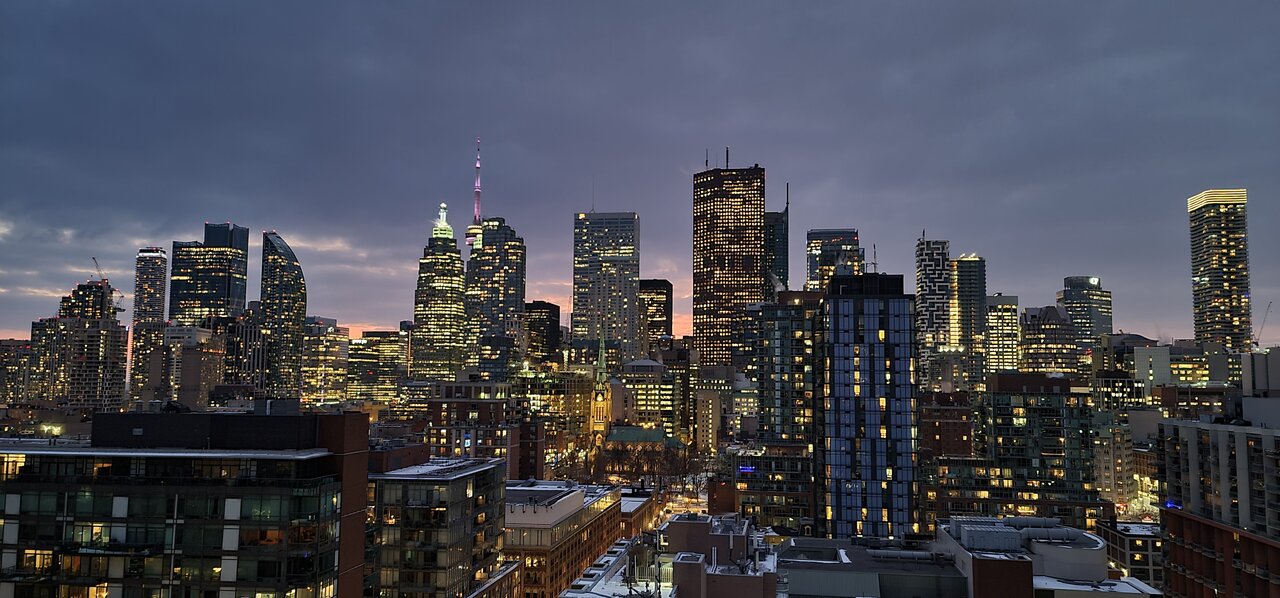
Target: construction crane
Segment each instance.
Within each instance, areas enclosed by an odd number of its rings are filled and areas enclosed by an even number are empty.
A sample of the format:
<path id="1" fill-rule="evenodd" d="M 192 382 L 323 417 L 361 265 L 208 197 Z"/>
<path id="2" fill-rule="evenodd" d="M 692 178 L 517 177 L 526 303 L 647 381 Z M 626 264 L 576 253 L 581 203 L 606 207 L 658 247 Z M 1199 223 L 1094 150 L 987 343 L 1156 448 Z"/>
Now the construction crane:
<path id="1" fill-rule="evenodd" d="M 123 305 L 124 296 L 123 292 L 118 289 L 112 288 L 112 306 L 116 314 L 125 311 Z M 101 282 L 107 282 L 96 256 L 91 256 L 97 274 Z"/>
<path id="2" fill-rule="evenodd" d="M 1263 319 L 1257 331 L 1254 336 L 1254 346 L 1259 348 L 1262 341 L 1262 337 L 1267 321 L 1269 315 L 1271 311 L 1273 302 L 1269 301 L 1265 310 Z"/>

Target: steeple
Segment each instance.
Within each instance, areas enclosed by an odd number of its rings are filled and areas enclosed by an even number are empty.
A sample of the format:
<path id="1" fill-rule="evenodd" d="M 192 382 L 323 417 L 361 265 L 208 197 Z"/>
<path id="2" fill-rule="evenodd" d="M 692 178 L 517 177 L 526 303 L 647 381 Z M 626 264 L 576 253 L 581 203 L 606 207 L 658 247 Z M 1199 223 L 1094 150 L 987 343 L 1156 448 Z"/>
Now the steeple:
<path id="1" fill-rule="evenodd" d="M 481 197 L 482 193 L 481 178 L 480 139 L 476 138 L 477 152 L 475 166 L 474 201 L 474 210 L 473 221 L 466 231 L 466 244 L 472 247 L 482 230 L 481 213 Z"/>

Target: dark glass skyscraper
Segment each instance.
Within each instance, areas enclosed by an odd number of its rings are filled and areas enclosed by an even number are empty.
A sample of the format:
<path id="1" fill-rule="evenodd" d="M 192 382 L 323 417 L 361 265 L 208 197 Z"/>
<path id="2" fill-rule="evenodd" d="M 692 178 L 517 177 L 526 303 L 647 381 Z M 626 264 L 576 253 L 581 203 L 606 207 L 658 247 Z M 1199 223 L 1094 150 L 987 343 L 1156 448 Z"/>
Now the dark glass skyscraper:
<path id="1" fill-rule="evenodd" d="M 982 389 L 985 375 L 985 364 L 986 300 L 986 260 L 975 254 L 965 254 L 951 261 L 950 322 L 949 339 L 959 361 L 951 377 L 956 390 L 969 391 Z"/>
<path id="2" fill-rule="evenodd" d="M 825 291 L 828 279 L 836 275 L 855 275 L 863 273 L 864 250 L 859 247 L 859 232 L 855 229 L 816 229 L 807 231 L 806 245 L 807 280 L 804 286 L 807 291 Z"/>
<path id="3" fill-rule="evenodd" d="M 136 257 L 135 276 L 135 290 L 133 301 L 131 365 L 130 370 L 130 396 L 134 399 L 140 398 L 142 388 L 146 385 L 149 355 L 163 344 L 163 332 L 165 325 L 165 297 L 168 274 L 168 257 L 161 247 L 144 247 L 139 250 Z"/>
<path id="4" fill-rule="evenodd" d="M 477 341 L 477 350 L 468 355 L 469 365 L 476 365 L 487 380 L 505 381 L 513 362 L 518 359 L 516 348 L 526 292 L 526 248 L 523 240 L 502 218 L 492 217 L 483 219 L 481 230 L 472 247 L 467 265 L 465 302 L 467 317 L 472 330 L 468 337 Z"/>
<path id="5" fill-rule="evenodd" d="M 639 294 L 645 310 L 648 336 L 653 340 L 660 336 L 673 336 L 673 284 L 667 279 L 641 279 L 639 283 Z"/>
<path id="6" fill-rule="evenodd" d="M 915 376 L 914 309 L 912 296 L 904 293 L 902 275 L 865 274 L 831 278 L 822 310 L 820 361 L 824 368 L 824 395 L 818 471 L 824 472 L 823 500 L 828 516 L 826 535 L 837 539 L 855 536 L 900 538 L 919 531 Z"/>
<path id="7" fill-rule="evenodd" d="M 169 319 L 180 325 L 190 326 L 197 325 L 207 316 L 232 316 L 245 308 L 246 296 L 248 241 L 248 229 L 230 223 L 220 224 L 205 223 L 204 242 L 173 242 L 169 295 Z"/>
<path id="8" fill-rule="evenodd" d="M 561 314 L 559 305 L 545 301 L 534 301 L 526 303 L 525 310 L 526 324 L 528 335 L 528 356 L 534 361 L 544 363 L 558 361 L 561 344 L 561 329 L 560 324 Z"/>
<path id="9" fill-rule="evenodd" d="M 764 301 L 765 278 L 765 169 L 757 165 L 740 169 L 718 168 L 694 174 L 692 271 L 693 277 L 693 326 L 694 348 L 698 350 L 702 366 L 730 366 L 735 352 L 735 334 L 747 328 L 745 307 Z"/>
<path id="10" fill-rule="evenodd" d="M 765 212 L 764 219 L 765 257 L 765 263 L 768 270 L 766 274 L 766 294 L 770 299 L 775 290 L 787 290 L 789 286 L 789 184 L 788 194 L 784 210 L 779 212 Z"/>
<path id="11" fill-rule="evenodd" d="M 1099 278 L 1087 276 L 1073 276 L 1064 278 L 1064 288 L 1057 293 L 1057 304 L 1066 310 L 1077 332 L 1078 343 L 1081 354 L 1099 345 L 1103 335 L 1112 334 L 1112 299 L 1111 292 L 1101 287 Z"/>
<path id="12" fill-rule="evenodd" d="M 276 232 L 263 232 L 261 295 L 260 299 L 267 350 L 267 370 L 266 381 L 268 394 L 277 397 L 298 398 L 302 387 L 302 359 L 307 300 L 306 282 L 299 261 L 290 247 Z"/>

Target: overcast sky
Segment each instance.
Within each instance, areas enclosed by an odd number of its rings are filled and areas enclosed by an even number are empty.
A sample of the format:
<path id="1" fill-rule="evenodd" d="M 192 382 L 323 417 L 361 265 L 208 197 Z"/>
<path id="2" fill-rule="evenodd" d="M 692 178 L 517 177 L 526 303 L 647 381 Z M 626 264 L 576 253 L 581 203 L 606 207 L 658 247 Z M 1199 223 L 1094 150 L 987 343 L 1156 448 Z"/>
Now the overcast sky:
<path id="1" fill-rule="evenodd" d="M 689 331 L 692 178 L 710 147 L 713 165 L 731 145 L 730 166 L 766 166 L 770 209 L 782 208 L 784 182 L 792 182 L 791 279 L 803 279 L 803 233 L 810 228 L 855 227 L 877 251 L 880 270 L 912 277 L 914 241 L 921 235 L 952 240 L 952 253 L 977 253 L 988 259 L 988 290 L 1019 295 L 1023 306 L 1051 305 L 1065 275 L 1097 275 L 1113 293 L 1116 328 L 1162 338 L 1191 336 L 1191 312 L 1186 197 L 1210 187 L 1248 187 L 1254 324 L 1280 289 L 1276 227 L 1280 220 L 1280 10 L 1275 3 L 839 3 L 153 2 L 11 2 L 0 3 L 0 337 L 28 337 L 30 320 L 55 314 L 58 297 L 91 274 L 96 255 L 114 284 L 130 294 L 136 248 L 201 238 L 204 221 L 231 221 L 251 228 L 249 299 L 257 297 L 261 230 L 277 230 L 299 255 L 308 283 L 308 311 L 360 328 L 389 327 L 411 316 L 417 265 L 439 202 L 450 203 L 455 230 L 464 230 L 470 210 L 474 138 L 484 139 L 484 215 L 505 217 L 528 245 L 528 300 L 547 299 L 570 311 L 572 213 L 589 209 L 640 212 L 642 276 L 671 278 L 677 291 L 677 327 Z M 1263 337 L 1280 343 L 1280 315 Z"/>

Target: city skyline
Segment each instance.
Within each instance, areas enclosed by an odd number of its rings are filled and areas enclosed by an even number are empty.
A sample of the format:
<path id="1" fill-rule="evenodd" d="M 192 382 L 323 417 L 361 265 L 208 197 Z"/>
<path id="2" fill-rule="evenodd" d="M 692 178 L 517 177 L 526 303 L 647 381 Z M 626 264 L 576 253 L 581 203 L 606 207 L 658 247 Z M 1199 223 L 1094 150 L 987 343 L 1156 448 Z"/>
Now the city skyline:
<path id="1" fill-rule="evenodd" d="M 1208 188 L 1249 188 L 1253 227 L 1251 276 L 1255 327 L 1280 288 L 1280 271 L 1266 260 L 1280 245 L 1263 227 L 1278 220 L 1280 180 L 1270 167 L 1280 149 L 1279 123 L 1269 111 L 1280 89 L 1259 74 L 1276 41 L 1245 34 L 1223 37 L 1220 49 L 1193 46 L 1194 33 L 1253 31 L 1263 20 L 1240 14 L 1185 14 L 1128 35 L 1143 11 L 1109 6 L 1110 25 L 1083 23 L 1079 12 L 1010 11 L 1027 26 L 1027 38 L 966 20 L 977 41 L 946 37 L 951 57 L 875 47 L 873 25 L 929 16 L 856 10 L 776 13 L 790 26 L 830 21 L 866 29 L 864 41 L 803 41 L 763 30 L 755 42 L 678 26 L 676 50 L 665 50 L 641 27 L 648 14 L 614 14 L 604 20 L 629 47 L 613 59 L 631 67 L 637 81 L 606 86 L 604 105 L 643 86 L 688 88 L 693 95 L 677 103 L 644 91 L 634 114 L 594 109 L 564 92 L 580 81 L 609 74 L 609 63 L 588 56 L 601 40 L 586 31 L 545 41 L 516 24 L 522 16 L 546 25 L 564 14 L 523 12 L 489 19 L 488 37 L 515 39 L 451 62 L 450 43 L 476 33 L 459 15 L 428 11 L 419 20 L 443 34 L 437 41 L 419 41 L 372 10 L 369 21 L 391 29 L 385 41 L 353 32 L 327 46 L 304 36 L 299 47 L 256 66 L 256 51 L 278 50 L 282 15 L 268 16 L 242 35 L 239 53 L 211 54 L 200 42 L 242 22 L 201 13 L 161 13 L 187 41 L 145 30 L 110 12 L 30 13 L 8 6 L 3 13 L 30 30 L 0 36 L 16 54 L 46 57 L 10 66 L 21 85 L 0 93 L 6 132 L 0 150 L 0 225 L 0 337 L 25 338 L 32 320 L 53 315 L 56 299 L 93 274 L 91 255 L 99 259 L 116 289 L 132 290 L 132 262 L 139 247 L 197 238 L 203 220 L 281 231 L 307 268 L 309 315 L 332 317 L 352 328 L 392 329 L 410 313 L 417 259 L 438 203 L 469 207 L 473 188 L 473 138 L 485 139 L 485 217 L 502 217 L 524 237 L 529 251 L 529 300 L 551 300 L 568 315 L 572 233 L 563 222 L 594 200 L 598 211 L 638 211 L 644 227 L 642 278 L 667 278 L 675 285 L 676 334 L 690 333 L 690 181 L 709 149 L 713 168 L 729 144 L 731 168 L 758 163 L 769 170 L 767 211 L 782 210 L 784 183 L 791 182 L 791 288 L 803 269 L 803 235 L 811 228 L 856 227 L 881 272 L 912 273 L 912 245 L 921 232 L 988 259 L 988 292 L 1019 296 L 1025 306 L 1050 305 L 1065 276 L 1098 276 L 1114 294 L 1115 328 L 1161 338 L 1193 336 L 1185 199 Z M 530 86 L 523 111 L 493 97 L 504 84 L 525 85 L 510 65 L 538 67 L 566 53 L 584 68 L 561 87 Z M 702 101 L 742 85 L 728 75 L 752 61 L 762 61 L 762 76 L 798 93 L 788 99 L 761 91 L 723 108 Z M 192 83 L 180 69 L 191 60 L 223 65 L 207 82 Z M 258 296 L 260 243 L 251 234 L 247 296 Z M 69 27 L 87 41 L 51 46 L 39 36 L 55 27 Z M 983 45 L 995 39 L 1028 47 L 1022 57 L 996 56 Z M 768 53 L 818 61 L 783 75 Z M 245 91 L 218 96 L 226 106 L 195 99 L 208 85 Z M 463 91 L 445 88 L 463 70 L 505 78 L 465 81 Z M 124 33 L 140 41 L 97 51 L 94 40 Z M 147 75 L 123 67 L 142 53 L 160 64 Z M 1039 89 L 1041 76 L 1079 86 L 1068 94 Z M 856 73 L 851 86 L 823 77 L 823 66 Z M 320 9 L 303 20 L 306 32 L 329 27 Z M 153 112 L 138 89 L 166 97 L 165 109 Z M 654 50 L 677 67 L 660 71 L 646 66 Z M 511 44 L 540 41 L 526 56 L 511 56 Z M 315 70 L 303 53 L 312 51 L 334 66 Z M 256 98 L 264 95 L 297 108 L 292 115 Z M 948 105 L 923 103 L 912 97 L 948 94 Z M 1080 40 L 1053 19 L 1088 27 Z M 1262 344 L 1280 343 L 1280 329 L 1271 325 Z M 152 51 L 154 44 L 173 44 L 173 56 Z M 562 131 L 527 119 L 567 122 Z M 425 108 L 410 100 L 419 96 L 442 102 Z M 373 91 L 333 89 L 355 81 Z M 1235 58 L 1220 75 L 1218 54 Z M 871 94 L 853 89 L 857 81 L 871 82 Z"/>

